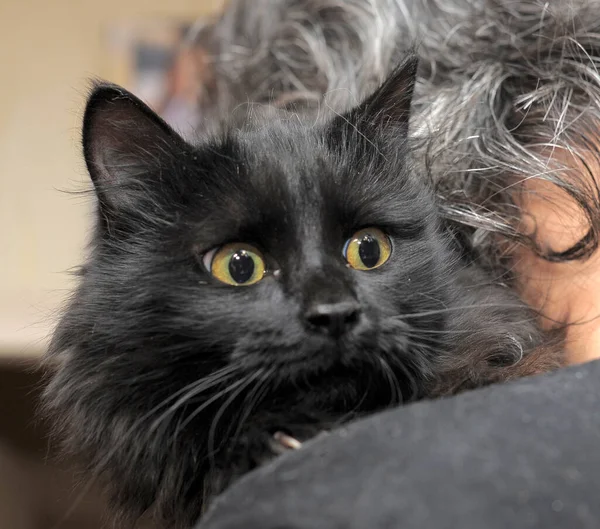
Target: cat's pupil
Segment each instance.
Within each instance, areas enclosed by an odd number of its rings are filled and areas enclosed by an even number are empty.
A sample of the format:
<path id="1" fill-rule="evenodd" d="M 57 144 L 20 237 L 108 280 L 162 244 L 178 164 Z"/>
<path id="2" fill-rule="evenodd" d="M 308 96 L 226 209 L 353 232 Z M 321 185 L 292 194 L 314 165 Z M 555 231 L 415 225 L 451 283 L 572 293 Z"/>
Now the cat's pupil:
<path id="1" fill-rule="evenodd" d="M 229 263 L 229 272 L 234 281 L 240 284 L 242 284 L 248 281 L 252 278 L 255 268 L 254 261 L 250 255 L 242 250 L 233 254 Z"/>
<path id="2" fill-rule="evenodd" d="M 359 255 L 363 263 L 367 268 L 371 268 L 375 267 L 378 263 L 380 258 L 380 247 L 378 242 L 375 238 L 370 235 L 365 235 L 359 242 Z"/>

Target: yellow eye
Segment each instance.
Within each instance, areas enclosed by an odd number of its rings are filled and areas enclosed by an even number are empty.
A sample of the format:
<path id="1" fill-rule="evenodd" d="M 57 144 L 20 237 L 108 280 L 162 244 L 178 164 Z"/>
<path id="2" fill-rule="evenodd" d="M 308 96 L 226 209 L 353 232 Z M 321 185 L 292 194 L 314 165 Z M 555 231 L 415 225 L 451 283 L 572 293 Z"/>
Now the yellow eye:
<path id="1" fill-rule="evenodd" d="M 351 267 L 357 270 L 371 270 L 382 266 L 389 258 L 391 254 L 391 243 L 389 237 L 380 230 L 376 228 L 368 228 L 359 231 L 352 236 L 346 243 L 343 250 L 344 256 Z"/>
<path id="2" fill-rule="evenodd" d="M 210 251 L 204 255 L 203 262 L 208 271 L 217 279 L 224 283 L 235 286 L 248 286 L 254 284 L 263 279 L 265 272 L 265 262 L 263 257 L 259 250 L 249 245 L 241 243 L 231 243 Z"/>

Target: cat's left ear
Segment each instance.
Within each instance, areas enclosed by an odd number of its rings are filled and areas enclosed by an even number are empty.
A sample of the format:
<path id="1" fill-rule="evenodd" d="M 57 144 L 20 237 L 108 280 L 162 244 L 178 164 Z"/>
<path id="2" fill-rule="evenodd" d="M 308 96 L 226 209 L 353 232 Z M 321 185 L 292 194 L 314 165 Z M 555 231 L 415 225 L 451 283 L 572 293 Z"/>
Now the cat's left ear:
<path id="1" fill-rule="evenodd" d="M 121 87 L 110 84 L 97 84 L 89 97 L 85 112 L 83 128 L 83 147 L 86 164 L 102 209 L 117 214 L 138 209 L 141 201 L 172 186 L 170 169 L 177 160 L 181 160 L 190 147 L 173 129 L 142 101 Z"/>
<path id="2" fill-rule="evenodd" d="M 411 52 L 377 89 L 361 103 L 342 116 L 335 119 L 332 125 L 332 129 L 342 130 L 349 127 L 355 131 L 369 138 L 393 127 L 396 135 L 407 136 L 413 93 L 417 75 L 418 61 L 417 55 Z"/>

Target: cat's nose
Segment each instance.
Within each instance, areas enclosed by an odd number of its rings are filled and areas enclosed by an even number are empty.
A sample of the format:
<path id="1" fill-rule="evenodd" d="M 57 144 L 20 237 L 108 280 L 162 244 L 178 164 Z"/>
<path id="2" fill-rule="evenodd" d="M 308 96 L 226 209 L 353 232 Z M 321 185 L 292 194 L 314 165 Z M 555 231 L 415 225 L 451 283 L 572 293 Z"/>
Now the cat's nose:
<path id="1" fill-rule="evenodd" d="M 305 319 L 314 330 L 325 332 L 335 338 L 338 338 L 353 328 L 359 322 L 360 316 L 360 305 L 355 301 L 349 300 L 331 303 L 318 303 L 311 306 L 305 311 Z"/>

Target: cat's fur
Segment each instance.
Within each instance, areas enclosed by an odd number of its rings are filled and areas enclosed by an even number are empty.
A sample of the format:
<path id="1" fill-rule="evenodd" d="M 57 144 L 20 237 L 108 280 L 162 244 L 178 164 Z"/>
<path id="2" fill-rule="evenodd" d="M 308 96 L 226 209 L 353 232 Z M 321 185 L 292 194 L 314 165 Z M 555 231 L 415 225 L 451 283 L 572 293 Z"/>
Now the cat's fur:
<path id="1" fill-rule="evenodd" d="M 106 478 L 117 505 L 133 519 L 149 509 L 168 527 L 188 527 L 197 519 L 208 499 L 240 474 L 272 456 L 272 434 L 280 429 L 302 440 L 344 421 L 400 403 L 548 370 L 558 364 L 558 350 L 549 345 L 535 323 L 535 317 L 509 289 L 493 284 L 473 263 L 440 220 L 436 200 L 426 177 L 414 169 L 408 139 L 408 118 L 418 60 L 410 55 L 382 86 L 358 106 L 343 115 L 324 116 L 317 122 L 303 122 L 294 114 L 249 115 L 245 125 L 191 146 L 134 96 L 114 85 L 97 85 L 91 94 L 84 118 L 83 139 L 85 158 L 98 198 L 97 225 L 79 285 L 55 333 L 49 352 L 57 367 L 45 394 L 47 407 L 57 419 L 67 449 L 83 454 L 91 475 Z M 205 251 L 233 240 L 253 244 L 263 251 L 273 273 L 251 287 L 231 287 L 213 279 L 201 262 Z M 374 271 L 349 269 L 341 251 L 346 240 L 361 227 L 377 226 L 390 236 L 393 247 L 390 261 Z M 358 312 L 357 323 L 338 339 L 331 338 L 306 320 L 311 306 L 350 302 Z"/>

